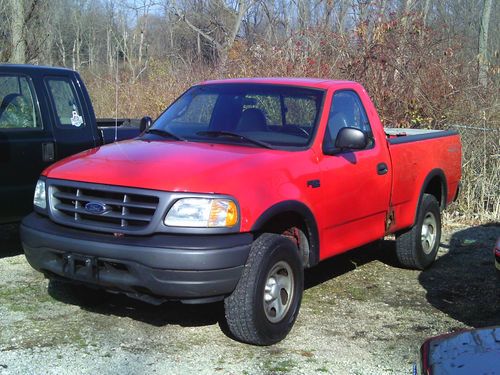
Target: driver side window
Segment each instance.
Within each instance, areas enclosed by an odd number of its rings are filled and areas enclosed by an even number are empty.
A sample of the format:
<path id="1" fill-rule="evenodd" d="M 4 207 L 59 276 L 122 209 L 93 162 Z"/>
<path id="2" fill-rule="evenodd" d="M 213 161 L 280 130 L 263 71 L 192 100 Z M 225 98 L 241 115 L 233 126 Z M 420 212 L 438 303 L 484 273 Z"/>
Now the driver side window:
<path id="1" fill-rule="evenodd" d="M 36 109 L 34 95 L 31 84 L 27 78 L 23 76 L 11 75 L 0 75 L 0 129 L 32 129 L 41 128 L 41 124 Z"/>
<path id="2" fill-rule="evenodd" d="M 325 133 L 324 144 L 330 146 L 334 146 L 338 134 L 341 129 L 345 127 L 351 127 L 356 128 L 364 132 L 369 139 L 367 149 L 372 148 L 374 144 L 372 132 L 366 113 L 359 97 L 354 91 L 348 90 L 336 91 L 333 97 L 326 131 Z"/>

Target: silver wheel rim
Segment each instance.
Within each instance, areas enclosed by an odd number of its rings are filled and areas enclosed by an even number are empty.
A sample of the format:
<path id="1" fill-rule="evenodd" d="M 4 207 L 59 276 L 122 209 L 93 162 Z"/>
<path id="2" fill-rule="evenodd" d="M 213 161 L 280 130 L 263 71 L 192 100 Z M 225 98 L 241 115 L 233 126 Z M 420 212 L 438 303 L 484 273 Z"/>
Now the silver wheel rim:
<path id="1" fill-rule="evenodd" d="M 266 280 L 263 299 L 265 315 L 270 322 L 276 323 L 282 320 L 287 313 L 291 305 L 294 295 L 294 277 L 290 266 L 285 261 L 280 261 L 274 265 L 268 274 Z"/>
<path id="2" fill-rule="evenodd" d="M 435 245 L 437 234 L 437 221 L 434 214 L 431 212 L 427 212 L 425 216 L 422 224 L 421 235 L 421 240 L 422 248 L 425 254 L 430 254 L 432 251 Z"/>

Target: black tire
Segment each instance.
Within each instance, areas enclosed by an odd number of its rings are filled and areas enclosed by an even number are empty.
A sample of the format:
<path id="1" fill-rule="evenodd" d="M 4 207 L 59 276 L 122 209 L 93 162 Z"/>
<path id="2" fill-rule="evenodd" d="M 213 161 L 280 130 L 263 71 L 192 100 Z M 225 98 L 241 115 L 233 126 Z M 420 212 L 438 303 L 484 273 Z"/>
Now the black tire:
<path id="1" fill-rule="evenodd" d="M 413 227 L 396 235 L 396 251 L 399 262 L 405 267 L 415 269 L 423 270 L 429 267 L 434 261 L 436 257 L 440 242 L 441 234 L 441 217 L 439 203 L 433 195 L 428 194 L 424 194 L 418 211 L 417 222 Z M 432 241 L 428 239 L 429 235 L 434 238 Z"/>
<path id="2" fill-rule="evenodd" d="M 258 345 L 270 345 L 278 342 L 285 338 L 290 331 L 297 317 L 302 297 L 304 273 L 302 261 L 297 247 L 291 240 L 279 235 L 265 233 L 254 241 L 246 264 L 241 277 L 233 293 L 224 300 L 225 314 L 229 329 L 236 339 L 248 343 Z M 285 288 L 287 279 L 289 283 L 289 294 Z M 276 287 L 269 287 L 274 279 Z M 283 301 L 285 306 L 281 313 L 276 311 L 283 307 Z M 276 303 L 280 305 L 278 309 L 271 306 Z M 283 284 L 275 280 L 285 280 Z M 264 301 L 265 296 L 269 301 Z"/>

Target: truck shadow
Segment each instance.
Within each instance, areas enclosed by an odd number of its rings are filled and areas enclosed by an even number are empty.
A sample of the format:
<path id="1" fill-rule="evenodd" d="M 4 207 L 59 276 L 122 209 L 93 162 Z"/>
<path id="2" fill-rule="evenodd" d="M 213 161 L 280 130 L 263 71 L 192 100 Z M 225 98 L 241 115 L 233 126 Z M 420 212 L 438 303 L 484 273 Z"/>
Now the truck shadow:
<path id="1" fill-rule="evenodd" d="M 475 328 L 496 325 L 500 325 L 500 281 L 496 279 L 494 260 L 492 251 L 496 240 L 500 235 L 500 223 L 493 223 L 488 225 L 472 227 L 457 232 L 452 235 L 447 253 L 436 260 L 432 267 L 419 275 L 419 281 L 426 291 L 426 298 L 429 303 L 452 318 Z"/>
<path id="2" fill-rule="evenodd" d="M 18 255 L 23 253 L 19 232 L 19 224 L 2 224 L 0 227 L 0 259 L 4 258 Z"/>
<path id="3" fill-rule="evenodd" d="M 394 243 L 390 241 L 379 241 L 360 247 L 321 262 L 316 266 L 305 271 L 304 289 L 309 289 L 354 270 L 359 267 L 374 261 L 379 261 L 392 267 L 400 267 L 396 256 Z"/>
<path id="4" fill-rule="evenodd" d="M 115 294 L 96 290 L 94 295 L 89 296 L 84 299 L 78 298 L 73 295 L 71 289 L 63 283 L 55 281 L 49 281 L 48 293 L 55 299 L 61 302 L 79 306 L 83 309 L 90 312 L 108 316 L 111 315 L 128 318 L 155 326 L 159 327 L 167 325 L 177 325 L 185 327 L 193 327 L 217 324 L 224 316 L 223 303 L 215 303 L 199 305 L 188 305 L 177 302 L 166 302 L 160 305 L 152 305 L 126 296 L 121 294 Z"/>

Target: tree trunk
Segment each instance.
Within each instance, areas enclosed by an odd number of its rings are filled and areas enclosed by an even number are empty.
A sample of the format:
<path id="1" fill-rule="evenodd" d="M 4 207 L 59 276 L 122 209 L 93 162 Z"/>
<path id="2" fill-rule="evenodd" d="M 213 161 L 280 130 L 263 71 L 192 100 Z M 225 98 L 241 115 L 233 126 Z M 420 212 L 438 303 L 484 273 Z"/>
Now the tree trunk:
<path id="1" fill-rule="evenodd" d="M 408 30 L 410 15 L 411 13 L 415 4 L 415 0 L 405 0 L 404 5 L 403 12 L 403 16 L 402 21 L 404 30 Z"/>
<path id="2" fill-rule="evenodd" d="M 64 43 L 61 32 L 59 29 L 59 41 L 58 45 L 60 53 L 61 60 L 62 62 L 62 66 L 66 67 L 66 51 Z"/>
<path id="3" fill-rule="evenodd" d="M 73 48 L 73 70 L 76 70 L 80 68 L 81 64 L 80 52 L 81 46 L 81 31 L 79 22 L 77 20 L 76 25 L 76 33 Z M 76 15 L 75 18 L 76 20 Z"/>
<path id="4" fill-rule="evenodd" d="M 24 2 L 19 0 L 10 0 L 12 23 L 11 31 L 12 35 L 12 52 L 10 62 L 15 63 L 21 64 L 26 63 L 26 50 L 27 48 L 24 30 L 24 23 L 25 19 L 24 8 Z"/>
<path id="5" fill-rule="evenodd" d="M 199 33 L 197 33 L 197 55 L 199 60 L 201 60 L 201 38 Z"/>
<path id="6" fill-rule="evenodd" d="M 140 32 L 139 48 L 138 55 L 138 63 L 140 67 L 142 63 L 143 50 L 144 40 L 144 29 L 141 29 Z"/>
<path id="7" fill-rule="evenodd" d="M 384 21 L 385 17 L 386 8 L 387 4 L 387 2 L 386 0 L 382 0 L 380 3 L 379 11 L 378 22 L 379 24 Z"/>
<path id="8" fill-rule="evenodd" d="M 54 37 L 51 32 L 49 35 L 48 33 L 42 52 L 41 50 L 42 62 L 43 64 L 47 64 L 50 66 L 54 65 L 52 51 L 53 53 L 54 41 Z"/>
<path id="9" fill-rule="evenodd" d="M 298 0 L 297 3 L 298 10 L 298 14 L 299 30 L 303 30 L 310 26 L 310 6 L 309 1 L 302 0 Z"/>
<path id="10" fill-rule="evenodd" d="M 284 31 L 285 38 L 288 38 L 290 35 L 290 19 L 288 13 L 288 5 L 286 1 L 282 0 L 280 6 L 282 14 L 282 16 Z"/>
<path id="11" fill-rule="evenodd" d="M 72 54 L 72 69 L 75 70 L 76 70 L 76 62 L 75 58 L 76 46 L 76 38 L 73 43 Z"/>
<path id="12" fill-rule="evenodd" d="M 423 14 L 423 21 L 424 27 L 427 27 L 428 23 L 428 18 L 429 12 L 431 8 L 431 0 L 426 0 L 425 2 Z"/>
<path id="13" fill-rule="evenodd" d="M 487 87 L 488 69 L 488 38 L 489 22 L 493 3 L 492 0 L 484 0 L 483 10 L 481 20 L 479 38 L 478 64 L 479 66 L 478 81 L 483 87 Z"/>
<path id="14" fill-rule="evenodd" d="M 324 2 L 324 16 L 323 25 L 326 29 L 330 23 L 332 14 L 334 10 L 335 5 L 333 1 L 332 0 L 328 0 Z"/>
<path id="15" fill-rule="evenodd" d="M 113 58 L 113 51 L 111 37 L 111 31 L 110 27 L 108 27 L 106 33 L 106 50 L 108 69 L 108 74 L 111 76 L 113 72 L 113 67 L 114 63 Z"/>
<path id="16" fill-rule="evenodd" d="M 225 45 L 225 53 L 227 53 L 234 43 L 236 39 L 239 30 L 244 16 L 250 5 L 250 1 L 245 1 L 241 0 L 239 1 L 238 2 L 238 11 L 236 20 L 231 33 L 228 39 L 226 40 Z"/>
<path id="17" fill-rule="evenodd" d="M 337 25 L 338 29 L 334 29 L 334 31 L 338 31 L 341 35 L 343 35 L 345 31 L 346 22 L 347 14 L 348 16 L 349 7 L 351 7 L 350 3 L 349 3 L 345 1 L 341 1 L 340 4 L 337 16 L 337 20 L 338 24 Z"/>

